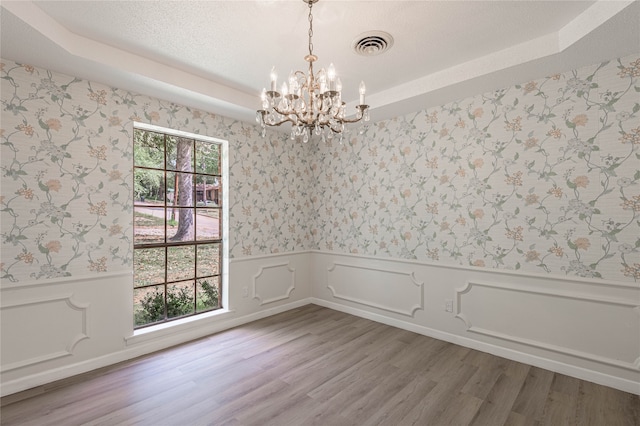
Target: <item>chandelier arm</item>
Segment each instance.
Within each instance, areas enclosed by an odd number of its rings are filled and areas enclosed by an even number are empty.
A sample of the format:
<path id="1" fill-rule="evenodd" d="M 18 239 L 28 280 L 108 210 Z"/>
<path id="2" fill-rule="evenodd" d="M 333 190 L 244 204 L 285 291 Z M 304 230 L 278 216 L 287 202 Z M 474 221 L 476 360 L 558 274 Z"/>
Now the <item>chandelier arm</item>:
<path id="1" fill-rule="evenodd" d="M 272 124 L 264 122 L 266 123 L 264 124 L 271 127 L 278 126 L 279 126 L 285 123 L 290 122 L 294 124 L 295 124 L 295 122 L 289 118 L 287 118 L 280 121 L 276 122 Z"/>
<path id="2" fill-rule="evenodd" d="M 341 122 L 349 124 L 356 123 L 362 120 L 362 118 L 358 118 L 350 119 L 344 118 L 339 120 L 341 121 Z"/>

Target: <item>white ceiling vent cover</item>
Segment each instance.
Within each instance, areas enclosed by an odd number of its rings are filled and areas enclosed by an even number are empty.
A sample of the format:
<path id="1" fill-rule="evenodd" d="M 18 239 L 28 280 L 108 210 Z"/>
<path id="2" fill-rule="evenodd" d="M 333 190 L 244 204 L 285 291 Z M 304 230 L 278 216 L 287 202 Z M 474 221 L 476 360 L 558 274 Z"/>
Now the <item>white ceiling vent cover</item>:
<path id="1" fill-rule="evenodd" d="M 393 43 L 393 38 L 389 33 L 381 31 L 370 31 L 361 34 L 353 41 L 352 46 L 353 50 L 358 54 L 364 56 L 374 56 L 383 53 L 392 47 Z"/>

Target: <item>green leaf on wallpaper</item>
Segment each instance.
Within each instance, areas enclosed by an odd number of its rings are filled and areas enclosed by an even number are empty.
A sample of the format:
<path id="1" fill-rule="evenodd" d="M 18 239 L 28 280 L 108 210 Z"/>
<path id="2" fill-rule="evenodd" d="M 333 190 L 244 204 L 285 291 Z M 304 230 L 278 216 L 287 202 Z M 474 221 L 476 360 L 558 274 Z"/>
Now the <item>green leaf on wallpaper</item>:
<path id="1" fill-rule="evenodd" d="M 99 114 L 102 118 L 106 118 L 106 114 L 105 114 L 101 111 L 100 110 Z"/>
<path id="2" fill-rule="evenodd" d="M 635 246 L 636 248 L 640 247 L 640 239 L 636 240 Z"/>
<path id="3" fill-rule="evenodd" d="M 49 187 L 43 184 L 42 182 L 38 181 L 38 185 L 41 190 L 47 192 L 49 192 Z"/>
<path id="4" fill-rule="evenodd" d="M 571 240 L 567 240 L 567 243 L 569 247 L 573 250 L 576 250 L 577 249 L 577 245 L 572 242 Z"/>
<path id="5" fill-rule="evenodd" d="M 636 180 L 640 179 L 640 170 L 637 170 L 635 174 L 634 175 L 634 180 Z"/>
<path id="6" fill-rule="evenodd" d="M 575 129 L 576 125 L 574 123 L 567 120 L 566 119 L 565 123 L 568 128 Z"/>
<path id="7" fill-rule="evenodd" d="M 521 264 L 518 262 L 517 264 L 516 262 L 515 269 L 518 270 L 521 268 Z"/>
<path id="8" fill-rule="evenodd" d="M 576 189 L 577 188 L 576 184 L 575 184 L 572 182 L 568 180 L 567 179 L 566 183 L 568 187 L 572 189 Z"/>
<path id="9" fill-rule="evenodd" d="M 633 113 L 635 113 L 639 111 L 640 111 L 640 104 L 636 103 L 633 108 Z"/>
<path id="10" fill-rule="evenodd" d="M 640 86 L 634 86 L 634 88 L 636 92 L 640 92 Z"/>

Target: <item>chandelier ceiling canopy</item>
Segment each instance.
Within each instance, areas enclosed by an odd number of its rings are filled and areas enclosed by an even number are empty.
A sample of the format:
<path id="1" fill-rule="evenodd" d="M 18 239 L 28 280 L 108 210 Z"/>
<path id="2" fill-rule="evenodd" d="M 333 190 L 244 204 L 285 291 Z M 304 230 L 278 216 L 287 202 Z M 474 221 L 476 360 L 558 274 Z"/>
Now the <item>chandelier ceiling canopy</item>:
<path id="1" fill-rule="evenodd" d="M 315 75 L 313 65 L 319 58 L 313 54 L 313 23 L 312 6 L 319 0 L 301 0 L 308 4 L 309 9 L 308 54 L 303 58 L 308 64 L 308 74 L 301 71 L 292 71 L 286 81 L 282 83 L 280 92 L 277 91 L 277 73 L 275 67 L 271 70 L 269 90 L 263 89 L 261 96 L 262 108 L 256 112 L 256 120 L 262 127 L 262 136 L 266 136 L 266 126 L 279 126 L 284 123 L 291 123 L 291 140 L 301 139 L 305 144 L 314 133 L 321 137 L 323 141 L 332 139 L 335 135 L 339 135 L 341 141 L 344 134 L 346 124 L 358 122 L 362 120 L 369 121 L 369 106 L 365 104 L 365 83 L 361 82 L 359 88 L 359 103 L 356 107 L 356 113 L 355 118 L 346 118 L 346 105 L 342 98 L 342 83 L 336 73 L 334 65 L 330 64 L 326 71 L 323 67 Z"/>

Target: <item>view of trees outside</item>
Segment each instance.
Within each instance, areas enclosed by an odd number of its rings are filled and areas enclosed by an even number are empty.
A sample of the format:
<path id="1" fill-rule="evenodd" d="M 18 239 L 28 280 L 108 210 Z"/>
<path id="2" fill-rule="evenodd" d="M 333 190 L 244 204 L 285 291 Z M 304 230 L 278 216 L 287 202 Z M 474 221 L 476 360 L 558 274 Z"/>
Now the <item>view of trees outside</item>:
<path id="1" fill-rule="evenodd" d="M 221 284 L 221 203 L 220 146 L 214 143 L 136 129 L 134 133 L 134 326 L 138 327 L 220 308 Z"/>

